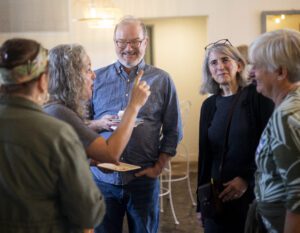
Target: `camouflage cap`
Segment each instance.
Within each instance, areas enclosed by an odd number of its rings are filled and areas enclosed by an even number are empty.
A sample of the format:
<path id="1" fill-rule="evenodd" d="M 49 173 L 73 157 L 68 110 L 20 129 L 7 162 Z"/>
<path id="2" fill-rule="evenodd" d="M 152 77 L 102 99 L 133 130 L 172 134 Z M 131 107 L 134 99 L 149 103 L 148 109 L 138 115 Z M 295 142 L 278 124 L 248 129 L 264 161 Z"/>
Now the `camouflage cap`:
<path id="1" fill-rule="evenodd" d="M 13 69 L 9 69 L 2 67 L 0 67 L 0 85 L 4 85 L 19 84 L 27 82 L 32 80 L 40 76 L 40 74 L 41 74 L 46 71 L 48 62 L 48 52 L 44 47 L 40 46 L 38 54 L 34 60 L 32 61 L 29 60 L 26 64 L 19 65 L 12 68 Z"/>

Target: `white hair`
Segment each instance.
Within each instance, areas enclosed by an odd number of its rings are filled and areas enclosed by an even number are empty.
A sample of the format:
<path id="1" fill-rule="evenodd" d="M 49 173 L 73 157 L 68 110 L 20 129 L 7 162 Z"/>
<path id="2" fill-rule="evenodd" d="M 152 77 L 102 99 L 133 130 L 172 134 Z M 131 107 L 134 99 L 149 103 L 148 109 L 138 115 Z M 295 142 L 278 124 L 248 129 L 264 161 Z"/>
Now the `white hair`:
<path id="1" fill-rule="evenodd" d="M 261 34 L 250 46 L 249 53 L 249 57 L 250 63 L 264 68 L 270 72 L 273 72 L 280 68 L 286 68 L 288 73 L 288 78 L 290 82 L 296 82 L 300 80 L 300 33 L 297 31 L 289 29 L 281 29 Z"/>

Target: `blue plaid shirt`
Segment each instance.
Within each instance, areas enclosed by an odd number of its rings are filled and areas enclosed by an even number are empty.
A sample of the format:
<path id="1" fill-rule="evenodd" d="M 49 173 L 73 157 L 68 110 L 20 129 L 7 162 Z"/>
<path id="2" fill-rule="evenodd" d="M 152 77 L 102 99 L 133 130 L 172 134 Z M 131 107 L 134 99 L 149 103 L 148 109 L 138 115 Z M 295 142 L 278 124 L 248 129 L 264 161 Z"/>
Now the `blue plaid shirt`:
<path id="1" fill-rule="evenodd" d="M 138 165 L 144 168 L 153 166 L 158 159 L 160 153 L 166 153 L 172 156 L 176 155 L 176 147 L 182 136 L 181 119 L 177 96 L 174 84 L 168 74 L 164 71 L 146 64 L 143 60 L 128 76 L 121 64 L 118 62 L 103 68 L 97 70 L 94 86 L 92 105 L 94 119 L 99 119 L 107 114 L 116 115 L 119 110 L 125 109 L 129 101 L 130 96 L 130 92 L 134 84 L 135 77 L 140 69 L 144 69 L 144 74 L 141 80 L 146 82 L 150 86 L 151 94 L 145 105 L 140 110 L 138 117 L 143 119 L 144 123 L 138 126 L 134 129 L 130 140 L 121 157 L 122 162 Z M 97 167 L 92 167 L 91 169 L 95 179 L 108 183 L 119 185 L 127 184 L 130 180 L 134 179 L 134 174 L 138 171 L 130 172 L 124 172 L 102 173 Z M 100 133 L 104 138 L 108 138 L 112 132 L 105 131 Z"/>

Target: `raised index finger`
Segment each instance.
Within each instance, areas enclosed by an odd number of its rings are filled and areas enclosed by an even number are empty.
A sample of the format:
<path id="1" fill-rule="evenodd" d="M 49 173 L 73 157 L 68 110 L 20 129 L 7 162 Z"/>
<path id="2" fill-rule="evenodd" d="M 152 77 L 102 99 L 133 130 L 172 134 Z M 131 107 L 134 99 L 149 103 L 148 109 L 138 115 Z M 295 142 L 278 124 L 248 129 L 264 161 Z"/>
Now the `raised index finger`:
<path id="1" fill-rule="evenodd" d="M 134 86 L 137 86 L 140 82 L 142 75 L 143 77 L 144 71 L 142 70 L 140 70 L 137 75 L 135 79 Z"/>

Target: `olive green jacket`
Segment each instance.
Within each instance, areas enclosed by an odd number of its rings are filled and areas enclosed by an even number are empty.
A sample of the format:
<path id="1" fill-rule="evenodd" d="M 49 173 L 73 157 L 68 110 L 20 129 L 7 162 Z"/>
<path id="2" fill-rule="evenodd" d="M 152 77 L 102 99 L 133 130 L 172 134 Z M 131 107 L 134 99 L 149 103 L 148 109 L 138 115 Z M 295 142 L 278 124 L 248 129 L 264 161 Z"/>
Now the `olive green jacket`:
<path id="1" fill-rule="evenodd" d="M 23 97 L 0 97 L 0 232 L 7 233 L 39 233 L 82 232 L 82 228 L 91 228 L 101 222 L 105 211 L 104 199 L 92 179 L 84 150 L 76 134 L 69 125 L 45 114 L 39 106 Z"/>

